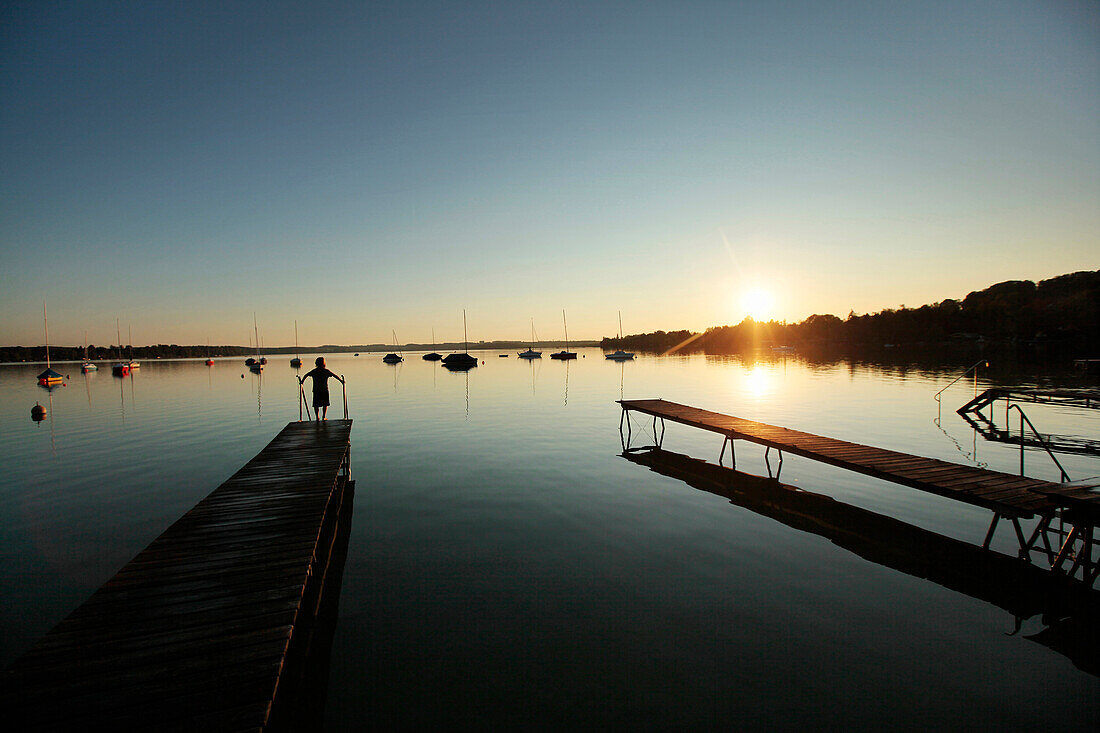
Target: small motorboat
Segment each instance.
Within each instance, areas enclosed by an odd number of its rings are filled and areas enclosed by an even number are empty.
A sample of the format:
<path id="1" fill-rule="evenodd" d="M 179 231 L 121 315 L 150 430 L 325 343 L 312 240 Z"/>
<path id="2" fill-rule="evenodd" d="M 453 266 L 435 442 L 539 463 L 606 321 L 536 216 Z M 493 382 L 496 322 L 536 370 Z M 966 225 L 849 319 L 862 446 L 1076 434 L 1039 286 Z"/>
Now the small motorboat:
<path id="1" fill-rule="evenodd" d="M 37 376 L 38 385 L 48 388 L 59 385 L 63 382 L 63 376 L 51 368 L 48 368 Z"/>

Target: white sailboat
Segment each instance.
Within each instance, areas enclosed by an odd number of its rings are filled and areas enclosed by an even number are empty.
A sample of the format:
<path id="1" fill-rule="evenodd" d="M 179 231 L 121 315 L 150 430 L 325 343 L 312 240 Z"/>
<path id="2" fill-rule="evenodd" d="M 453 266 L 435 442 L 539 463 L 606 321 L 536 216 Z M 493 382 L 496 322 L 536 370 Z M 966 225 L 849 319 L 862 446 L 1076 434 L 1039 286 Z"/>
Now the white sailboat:
<path id="1" fill-rule="evenodd" d="M 87 333 L 85 330 L 84 351 L 81 367 L 81 372 L 86 373 L 94 371 L 98 371 L 98 366 L 91 362 L 88 357 Z"/>
<path id="2" fill-rule="evenodd" d="M 632 352 L 626 352 L 620 349 L 610 354 L 605 355 L 606 360 L 622 361 L 633 360 L 636 355 Z M 622 333 L 621 310 L 618 314 L 619 322 L 619 341 L 622 342 Z"/>

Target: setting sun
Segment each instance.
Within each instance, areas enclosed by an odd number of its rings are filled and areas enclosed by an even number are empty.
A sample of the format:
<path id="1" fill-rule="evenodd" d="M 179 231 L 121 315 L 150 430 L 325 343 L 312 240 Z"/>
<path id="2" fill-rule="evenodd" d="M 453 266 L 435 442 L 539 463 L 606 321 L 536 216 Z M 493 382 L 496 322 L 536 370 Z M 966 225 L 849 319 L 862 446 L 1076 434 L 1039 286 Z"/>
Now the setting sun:
<path id="1" fill-rule="evenodd" d="M 756 321 L 767 320 L 772 317 L 772 310 L 774 303 L 774 298 L 770 292 L 761 288 L 754 288 L 747 291 L 742 295 L 741 302 L 741 308 L 745 315 L 750 316 Z"/>

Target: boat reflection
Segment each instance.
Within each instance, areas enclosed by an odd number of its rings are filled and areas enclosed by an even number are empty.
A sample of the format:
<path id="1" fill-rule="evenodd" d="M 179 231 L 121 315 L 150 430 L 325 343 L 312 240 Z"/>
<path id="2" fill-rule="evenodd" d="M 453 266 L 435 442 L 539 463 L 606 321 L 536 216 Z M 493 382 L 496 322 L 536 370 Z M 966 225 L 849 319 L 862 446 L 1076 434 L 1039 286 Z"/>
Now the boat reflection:
<path id="1" fill-rule="evenodd" d="M 668 451 L 657 449 L 620 454 L 623 458 L 702 490 L 728 499 L 732 503 L 795 529 L 817 535 L 871 562 L 932 582 L 1003 609 L 1014 616 L 1017 632 L 1025 620 L 1039 616 L 1045 629 L 1025 637 L 1067 657 L 1081 670 L 1100 677 L 1100 639 L 1095 622 L 1100 616 L 1100 593 L 1079 582 L 1034 565 L 821 495 Z"/>

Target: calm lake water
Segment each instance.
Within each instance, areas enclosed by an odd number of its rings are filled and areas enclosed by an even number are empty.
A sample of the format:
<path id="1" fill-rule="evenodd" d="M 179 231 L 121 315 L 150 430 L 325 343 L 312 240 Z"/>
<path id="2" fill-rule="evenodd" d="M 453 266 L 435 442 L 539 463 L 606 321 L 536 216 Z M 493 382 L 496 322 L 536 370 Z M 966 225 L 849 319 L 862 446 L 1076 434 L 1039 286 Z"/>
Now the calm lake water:
<path id="1" fill-rule="evenodd" d="M 839 363 L 810 364 L 797 357 L 643 357 L 627 365 L 606 362 L 595 348 L 573 363 L 476 354 L 486 362 L 468 373 L 451 373 L 413 354 L 394 368 L 374 354 L 329 356 L 329 367 L 347 376 L 356 500 L 326 707 L 328 728 L 447 726 L 510 727 L 947 727 L 1087 729 L 1100 720 L 1100 680 L 1030 636 L 1044 629 L 1040 617 L 1026 619 L 1017 635 L 1013 615 L 995 605 L 861 557 L 818 533 L 802 530 L 621 458 L 618 399 L 656 397 L 857 442 L 1015 473 L 1019 449 L 980 440 L 953 411 L 973 394 L 973 382 L 960 382 L 945 393 L 941 422 L 932 395 L 959 374 Z M 287 356 L 276 356 L 260 378 L 246 371 L 240 360 L 146 362 L 132 378 L 79 374 L 79 364 L 60 365 L 68 385 L 48 393 L 34 384 L 35 365 L 0 366 L 0 454 L 6 478 L 0 491 L 0 662 L 8 664 L 176 519 L 253 456 L 298 412 L 298 388 Z M 992 515 L 987 511 L 796 457 L 785 458 L 782 482 L 954 538 L 980 545 Z M 1027 405 L 1027 413 L 1042 431 L 1098 437 L 1100 412 Z M 669 424 L 664 448 L 716 463 L 722 440 L 716 435 Z M 767 476 L 762 447 L 737 444 L 738 469 Z M 1100 474 L 1096 459 L 1068 456 L 1061 460 L 1074 479 Z M 1027 453 L 1029 475 L 1058 478 L 1045 454 Z M 49 406 L 49 419 L 36 425 L 28 413 L 37 400 Z M 1003 526 L 993 546 L 1014 554 L 1010 532 Z M 635 418 L 635 439 L 650 425 Z"/>

